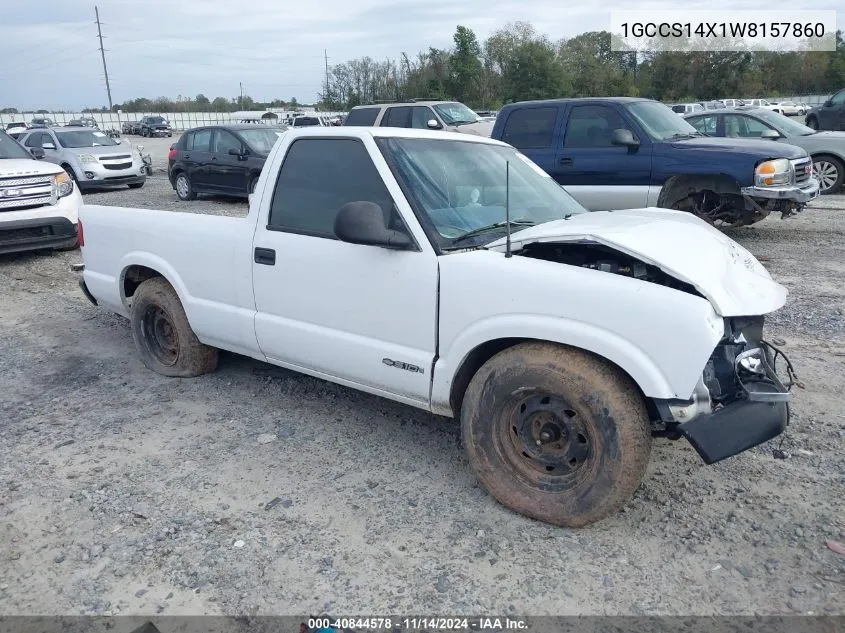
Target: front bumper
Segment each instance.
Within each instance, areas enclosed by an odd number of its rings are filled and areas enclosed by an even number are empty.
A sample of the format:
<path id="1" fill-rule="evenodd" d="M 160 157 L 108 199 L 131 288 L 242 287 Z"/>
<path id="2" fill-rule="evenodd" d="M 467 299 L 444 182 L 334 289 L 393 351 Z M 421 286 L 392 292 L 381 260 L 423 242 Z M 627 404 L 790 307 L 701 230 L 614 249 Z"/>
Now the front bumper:
<path id="1" fill-rule="evenodd" d="M 146 174 L 143 170 L 143 165 L 133 160 L 132 166 L 124 169 L 108 169 L 101 164 L 84 163 L 80 164 L 76 172 L 78 185 L 81 190 L 86 190 L 117 186 L 123 186 L 131 184 L 143 184 L 146 179 Z"/>
<path id="2" fill-rule="evenodd" d="M 750 186 L 741 188 L 741 193 L 749 197 L 759 199 L 792 201 L 799 203 L 806 203 L 814 199 L 820 195 L 820 182 L 814 177 L 810 177 L 808 181 L 803 186 L 767 187 Z"/>
<path id="3" fill-rule="evenodd" d="M 713 464 L 777 437 L 787 429 L 790 416 L 791 387 L 795 380 L 793 367 L 784 354 L 762 339 L 762 318 L 737 320 L 739 327 L 732 327 L 731 319 L 726 319 L 728 335 L 715 350 L 690 401 L 668 403 L 668 416 L 672 421 L 668 426 L 674 430 L 668 435 L 675 438 L 685 437 L 706 464 Z M 785 384 L 776 372 L 776 360 L 779 356 L 785 359 L 789 381 Z"/>
<path id="4" fill-rule="evenodd" d="M 149 136 L 154 137 L 172 136 L 172 129 L 148 129 Z"/>
<path id="5" fill-rule="evenodd" d="M 7 221 L 0 223 L 0 254 L 4 254 L 34 250 L 57 248 L 73 248 L 77 243 L 77 228 L 75 224 L 65 217 L 46 217 L 21 220 Z"/>

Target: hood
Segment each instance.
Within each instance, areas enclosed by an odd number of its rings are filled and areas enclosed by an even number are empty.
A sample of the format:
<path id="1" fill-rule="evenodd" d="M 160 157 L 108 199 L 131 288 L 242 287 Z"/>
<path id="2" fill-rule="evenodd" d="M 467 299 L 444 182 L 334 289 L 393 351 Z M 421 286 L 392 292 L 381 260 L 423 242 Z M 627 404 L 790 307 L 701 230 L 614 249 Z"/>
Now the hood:
<path id="1" fill-rule="evenodd" d="M 689 213 L 655 208 L 621 211 L 589 212 L 524 229 L 512 234 L 512 251 L 534 242 L 592 242 L 607 246 L 659 268 L 668 274 L 695 287 L 722 317 L 764 315 L 785 305 L 787 289 L 774 281 L 768 272 L 751 253 L 718 230 Z M 491 250 L 504 251 L 505 238 L 501 238 L 488 245 Z"/>
<path id="2" fill-rule="evenodd" d="M 494 125 L 494 123 L 492 122 L 479 121 L 479 122 L 467 124 L 463 124 L 459 126 L 451 126 L 451 129 L 457 132 L 486 137 L 491 137 Z"/>
<path id="3" fill-rule="evenodd" d="M 743 154 L 761 157 L 772 157 L 794 159 L 802 158 L 807 156 L 806 151 L 798 147 L 781 143 L 776 146 L 772 146 L 772 141 L 767 139 L 730 138 L 722 137 L 695 137 L 671 142 L 674 148 L 681 150 L 687 149 L 692 150 L 706 150 L 736 154 Z"/>
<path id="4" fill-rule="evenodd" d="M 0 159 L 0 178 L 8 178 L 47 175 L 53 175 L 62 172 L 62 168 L 55 164 L 34 159 Z"/>
<path id="5" fill-rule="evenodd" d="M 132 148 L 122 143 L 114 146 L 101 146 L 77 148 L 65 148 L 69 151 L 77 155 L 82 155 L 84 154 L 100 156 L 107 155 L 132 155 Z"/>

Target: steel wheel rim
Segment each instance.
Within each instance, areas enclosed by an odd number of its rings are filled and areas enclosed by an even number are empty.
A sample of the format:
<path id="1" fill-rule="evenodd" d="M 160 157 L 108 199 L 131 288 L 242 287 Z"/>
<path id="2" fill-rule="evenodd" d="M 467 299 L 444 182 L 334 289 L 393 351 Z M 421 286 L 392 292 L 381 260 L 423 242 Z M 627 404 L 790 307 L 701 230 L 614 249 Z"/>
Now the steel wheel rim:
<path id="1" fill-rule="evenodd" d="M 177 193 L 182 197 L 187 197 L 189 194 L 189 185 L 187 179 L 184 175 L 178 175 L 176 183 Z"/>
<path id="2" fill-rule="evenodd" d="M 830 189 L 836 182 L 839 178 L 839 173 L 836 165 L 829 161 L 823 160 L 814 162 L 813 168 L 820 181 L 822 190 L 824 191 Z"/>
<path id="3" fill-rule="evenodd" d="M 148 305 L 141 318 L 141 330 L 145 345 L 149 351 L 158 362 L 168 367 L 175 365 L 179 357 L 179 340 L 178 333 L 168 313 L 157 305 Z"/>
<path id="4" fill-rule="evenodd" d="M 505 406 L 504 414 L 499 417 L 499 426 L 494 434 L 494 444 L 515 477 L 533 488 L 539 487 L 548 492 L 564 492 L 593 477 L 597 460 L 596 439 L 590 431 L 584 412 L 571 406 L 564 398 L 541 392 L 527 393 L 523 391 L 515 394 Z"/>

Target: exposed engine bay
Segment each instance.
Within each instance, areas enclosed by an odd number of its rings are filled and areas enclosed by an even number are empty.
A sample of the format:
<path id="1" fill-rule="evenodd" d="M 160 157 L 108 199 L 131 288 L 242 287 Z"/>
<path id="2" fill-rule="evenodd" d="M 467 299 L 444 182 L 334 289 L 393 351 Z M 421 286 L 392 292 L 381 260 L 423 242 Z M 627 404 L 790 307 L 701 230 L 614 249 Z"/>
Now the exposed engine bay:
<path id="1" fill-rule="evenodd" d="M 659 268 L 622 253 L 609 247 L 593 243 L 531 243 L 515 254 L 521 256 L 550 261 L 621 275 L 660 285 L 701 297 L 702 295 L 692 285 L 678 280 L 664 272 Z"/>

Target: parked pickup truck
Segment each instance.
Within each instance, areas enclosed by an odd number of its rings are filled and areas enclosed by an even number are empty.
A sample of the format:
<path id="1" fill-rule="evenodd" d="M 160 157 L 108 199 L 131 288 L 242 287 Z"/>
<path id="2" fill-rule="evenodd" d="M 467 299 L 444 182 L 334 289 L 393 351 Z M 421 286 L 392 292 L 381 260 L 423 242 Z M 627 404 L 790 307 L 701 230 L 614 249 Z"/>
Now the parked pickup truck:
<path id="1" fill-rule="evenodd" d="M 749 252 L 706 223 L 686 213 L 656 209 L 589 213 L 532 162 L 508 145 L 487 138 L 449 132 L 375 127 L 329 127 L 285 131 L 270 152 L 244 218 L 92 205 L 81 209 L 82 289 L 91 301 L 130 319 L 133 339 L 144 365 L 165 376 L 196 376 L 215 370 L 220 348 L 458 419 L 470 462 L 483 485 L 503 504 L 531 517 L 566 526 L 584 526 L 623 507 L 646 473 L 653 436 L 686 437 L 707 464 L 719 461 L 779 435 L 788 423 L 789 384 L 774 373 L 774 353 L 763 337 L 763 316 L 783 306 L 787 293 Z"/>
<path id="2" fill-rule="evenodd" d="M 498 116 L 491 136 L 517 148 L 546 171 L 577 200 L 589 210 L 611 210 L 654 206 L 690 212 L 716 226 L 739 226 L 752 224 L 778 210 L 786 218 L 803 209 L 805 204 L 819 195 L 819 182 L 812 174 L 811 159 L 803 149 L 786 144 L 774 144 L 765 140 L 712 138 L 699 132 L 665 105 L 651 100 L 632 98 L 589 98 L 525 102 L 505 105 Z"/>
<path id="3" fill-rule="evenodd" d="M 37 160 L 16 141 L 0 129 L 0 254 L 43 249 L 74 249 L 77 244 L 77 217 L 82 198 L 72 179 L 60 166 Z M 32 151 L 38 157 L 44 157 L 44 149 L 37 148 Z"/>

